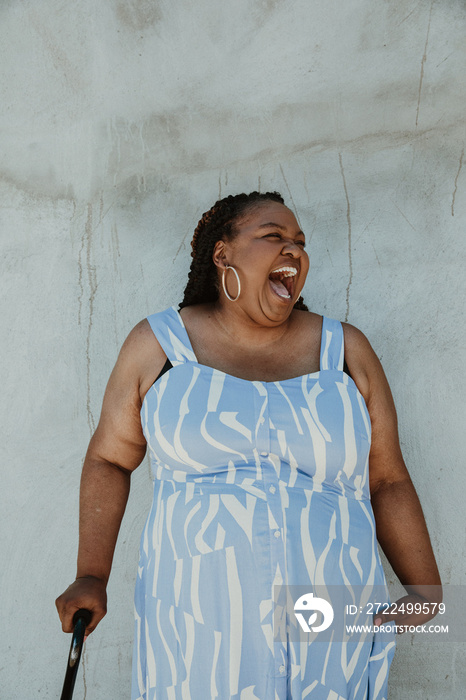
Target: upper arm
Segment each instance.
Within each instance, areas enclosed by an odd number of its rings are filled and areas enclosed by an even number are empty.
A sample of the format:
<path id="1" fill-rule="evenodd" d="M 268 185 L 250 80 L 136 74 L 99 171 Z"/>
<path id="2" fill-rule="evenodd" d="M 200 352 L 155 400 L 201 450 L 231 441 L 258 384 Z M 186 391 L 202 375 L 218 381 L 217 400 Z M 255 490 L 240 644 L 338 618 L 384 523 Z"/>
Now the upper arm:
<path id="1" fill-rule="evenodd" d="M 129 471 L 133 471 L 143 460 L 146 449 L 146 443 L 142 430 L 140 415 L 143 396 L 162 368 L 166 357 L 151 329 L 148 322 L 144 319 L 133 328 L 123 344 L 105 390 L 99 423 L 89 445 L 88 456 L 109 462 Z"/>
<path id="2" fill-rule="evenodd" d="M 369 457 L 370 490 L 373 492 L 384 483 L 391 483 L 410 479 L 402 454 L 399 439 L 397 416 L 392 394 L 386 377 L 381 364 L 365 335 L 354 326 L 344 323 L 345 349 L 346 362 L 353 378 L 365 400 L 371 420 L 371 447 Z"/>

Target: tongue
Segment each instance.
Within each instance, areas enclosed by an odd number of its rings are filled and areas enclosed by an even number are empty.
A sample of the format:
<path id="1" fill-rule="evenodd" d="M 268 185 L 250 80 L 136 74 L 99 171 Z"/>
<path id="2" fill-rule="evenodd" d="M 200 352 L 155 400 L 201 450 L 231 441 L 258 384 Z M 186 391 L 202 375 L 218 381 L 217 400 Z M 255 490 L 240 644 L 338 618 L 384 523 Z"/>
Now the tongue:
<path id="1" fill-rule="evenodd" d="M 274 290 L 278 295 L 282 297 L 289 298 L 290 296 L 287 289 L 281 281 L 277 280 L 269 279 L 271 285 Z"/>

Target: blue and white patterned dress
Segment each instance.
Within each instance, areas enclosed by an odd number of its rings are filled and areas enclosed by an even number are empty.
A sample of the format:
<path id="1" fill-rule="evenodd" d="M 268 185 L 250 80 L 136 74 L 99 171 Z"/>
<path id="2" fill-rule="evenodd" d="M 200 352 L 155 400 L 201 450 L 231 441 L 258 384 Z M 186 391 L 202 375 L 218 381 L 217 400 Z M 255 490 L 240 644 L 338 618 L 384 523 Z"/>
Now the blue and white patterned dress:
<path id="1" fill-rule="evenodd" d="M 303 644 L 288 638 L 278 643 L 273 636 L 273 585 L 386 585 L 376 541 L 375 524 L 370 500 L 368 470 L 371 428 L 365 401 L 351 378 L 343 371 L 344 355 L 342 323 L 323 317 L 320 372 L 275 382 L 248 381 L 198 363 L 179 312 L 173 307 L 148 317 L 149 324 L 173 367 L 162 375 L 147 392 L 141 410 L 142 427 L 149 447 L 154 483 L 153 503 L 142 534 L 135 597 L 135 636 L 131 700 L 303 700 L 384 700 L 387 696 L 388 672 L 395 648 L 394 637 L 371 632 L 369 640 L 359 644 L 336 642 Z"/>

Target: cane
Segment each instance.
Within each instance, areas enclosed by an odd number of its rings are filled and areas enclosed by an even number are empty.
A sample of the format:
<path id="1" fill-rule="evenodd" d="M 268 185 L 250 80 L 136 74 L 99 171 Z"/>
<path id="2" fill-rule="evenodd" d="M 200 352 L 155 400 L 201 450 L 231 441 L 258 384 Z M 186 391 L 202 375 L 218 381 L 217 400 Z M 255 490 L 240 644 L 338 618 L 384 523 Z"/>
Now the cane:
<path id="1" fill-rule="evenodd" d="M 73 621 L 74 628 L 72 636 L 67 668 L 60 700 L 71 700 L 76 679 L 86 628 L 89 624 L 93 614 L 87 609 L 80 609 L 74 614 Z"/>

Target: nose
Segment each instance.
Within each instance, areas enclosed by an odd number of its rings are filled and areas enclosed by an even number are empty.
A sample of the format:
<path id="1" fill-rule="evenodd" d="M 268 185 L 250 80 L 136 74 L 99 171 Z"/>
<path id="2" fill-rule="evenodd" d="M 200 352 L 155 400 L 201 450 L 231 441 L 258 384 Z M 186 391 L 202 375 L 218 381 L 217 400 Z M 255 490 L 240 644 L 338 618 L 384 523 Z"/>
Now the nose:
<path id="1" fill-rule="evenodd" d="M 303 251 L 302 246 L 291 240 L 287 240 L 282 249 L 283 254 L 288 255 L 294 258 L 299 257 Z"/>

